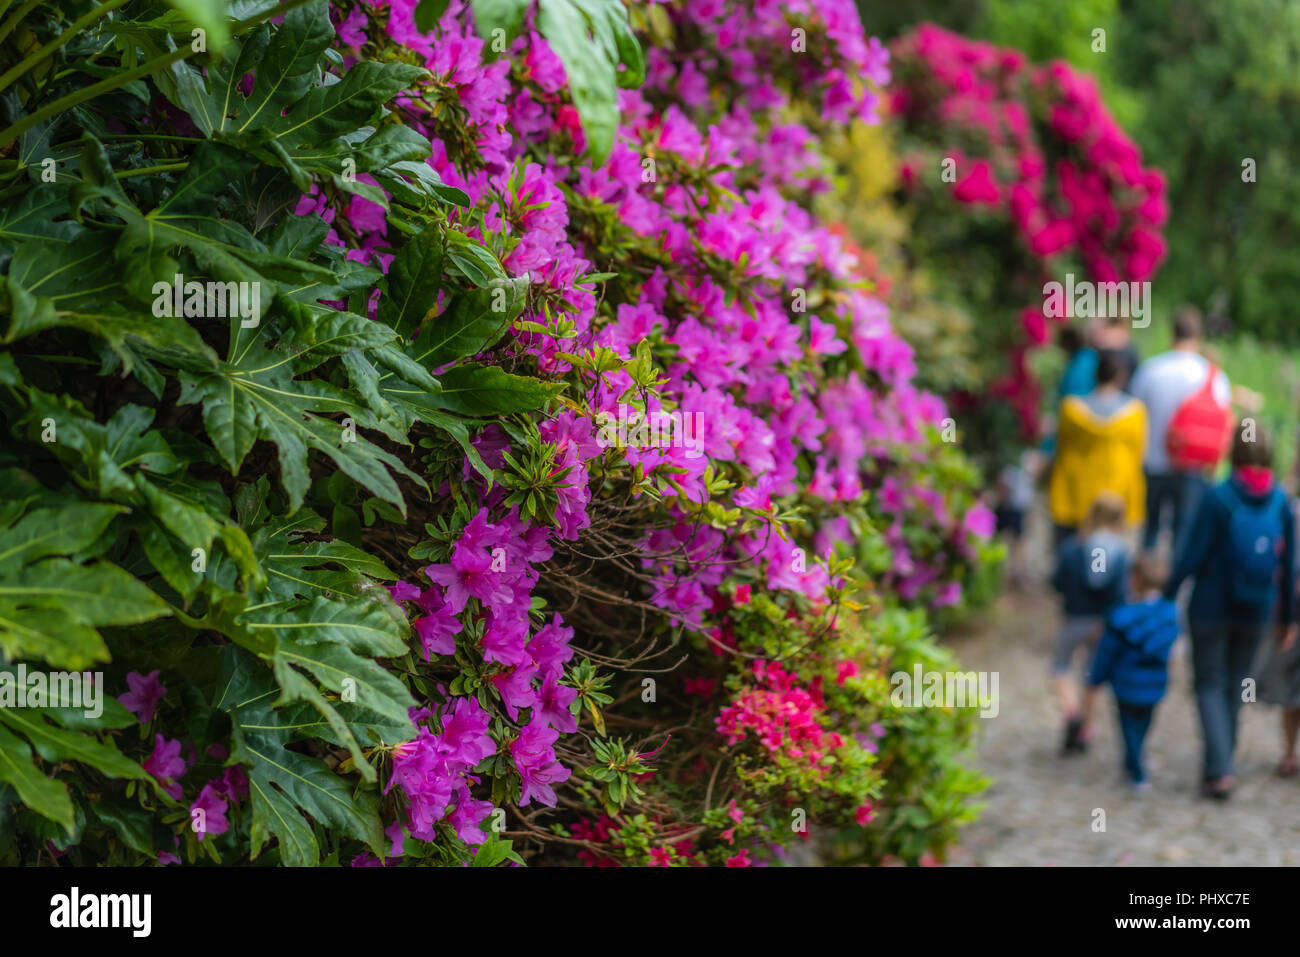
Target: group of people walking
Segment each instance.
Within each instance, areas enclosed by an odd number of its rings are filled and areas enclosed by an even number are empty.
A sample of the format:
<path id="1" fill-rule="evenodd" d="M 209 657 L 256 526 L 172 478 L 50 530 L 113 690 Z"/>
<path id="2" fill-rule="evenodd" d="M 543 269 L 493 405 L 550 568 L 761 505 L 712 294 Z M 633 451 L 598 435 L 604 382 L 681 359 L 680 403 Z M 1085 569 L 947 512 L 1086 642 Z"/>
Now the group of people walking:
<path id="1" fill-rule="evenodd" d="M 1049 443 L 1048 501 L 1057 552 L 1052 584 L 1060 594 L 1064 618 L 1051 658 L 1052 680 L 1063 718 L 1062 751 L 1069 756 L 1086 751 L 1091 740 L 1097 698 L 1107 684 L 1113 690 L 1124 747 L 1124 772 L 1138 794 L 1149 788 L 1142 750 L 1157 707 L 1167 691 L 1170 652 L 1182 632 L 1189 636 L 1203 753 L 1200 793 L 1219 800 L 1228 799 L 1236 783 L 1234 763 L 1239 715 L 1243 703 L 1259 700 L 1283 705 L 1283 751 L 1277 774 L 1297 775 L 1296 745 L 1300 722 L 1300 655 L 1297 648 L 1296 515 L 1273 469 L 1273 445 L 1263 425 L 1250 418 L 1234 419 L 1229 379 L 1202 352 L 1199 313 L 1183 308 L 1173 318 L 1173 349 L 1138 364 L 1125 323 L 1105 322 L 1085 337 L 1068 327 L 1063 338 L 1069 360 L 1062 380 L 1055 435 Z M 998 514 L 1008 528 L 1008 501 Z M 1227 476 L 1215 477 L 1226 455 Z M 1161 543 L 1166 517 L 1170 546 Z"/>

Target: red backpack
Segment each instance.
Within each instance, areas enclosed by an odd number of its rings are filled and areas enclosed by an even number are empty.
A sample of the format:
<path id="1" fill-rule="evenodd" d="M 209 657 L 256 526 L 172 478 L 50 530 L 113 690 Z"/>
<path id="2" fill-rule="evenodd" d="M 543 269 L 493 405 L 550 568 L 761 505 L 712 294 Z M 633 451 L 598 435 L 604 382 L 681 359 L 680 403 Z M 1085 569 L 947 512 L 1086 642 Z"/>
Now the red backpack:
<path id="1" fill-rule="evenodd" d="M 1181 404 L 1171 419 L 1166 434 L 1166 450 L 1174 467 L 1181 469 L 1212 468 L 1216 466 L 1227 448 L 1232 428 L 1231 410 L 1220 406 L 1214 396 L 1214 381 L 1219 370 L 1211 363 L 1204 385 Z"/>

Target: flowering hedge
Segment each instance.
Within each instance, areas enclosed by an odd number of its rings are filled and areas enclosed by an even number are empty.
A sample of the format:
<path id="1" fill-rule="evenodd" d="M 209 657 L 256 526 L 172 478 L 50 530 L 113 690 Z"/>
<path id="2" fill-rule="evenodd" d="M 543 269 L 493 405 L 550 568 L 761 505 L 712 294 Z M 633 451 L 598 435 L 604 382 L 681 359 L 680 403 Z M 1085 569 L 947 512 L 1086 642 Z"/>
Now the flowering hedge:
<path id="1" fill-rule="evenodd" d="M 890 112 L 902 131 L 901 186 L 916 216 L 907 243 L 923 261 L 947 264 L 944 273 L 990 328 L 982 344 L 990 366 L 988 389 L 961 397 L 957 407 L 963 411 L 991 397 L 1013 405 L 1026 438 L 1037 433 L 1040 400 L 1026 361 L 1027 352 L 1050 337 L 1042 296 L 1043 284 L 1073 271 L 1078 278 L 1101 282 L 1150 280 L 1167 251 L 1161 230 L 1168 216 L 1163 173 L 1142 165 L 1142 153 L 1108 113 L 1092 78 L 1059 61 L 1033 67 L 1018 53 L 924 24 L 894 42 L 894 79 L 889 98 Z"/>
<path id="2" fill-rule="evenodd" d="M 626 9 L 616 0 L 483 4 L 290 2 L 245 16 L 132 20 L 86 4 L 86 42 L 67 45 L 1 134 L 11 188 L 0 231 L 7 265 L 0 404 L 6 428 L 0 561 L 18 587 L 0 590 L 0 646 L 9 665 L 104 671 L 102 715 L 47 706 L 0 712 L 0 855 L 9 860 L 401 864 L 608 863 L 741 866 L 775 861 L 811 833 L 835 834 L 852 860 L 941 856 L 983 783 L 958 760 L 973 728 L 973 711 L 892 707 L 889 673 L 954 667 L 927 632 L 932 610 L 959 608 L 993 552 L 971 465 L 938 436 L 943 404 L 912 386 L 914 359 L 838 238 L 808 211 L 834 172 L 818 150 L 819 130 L 789 120 L 791 97 L 811 98 L 823 125 L 872 118 L 888 54 L 864 35 L 851 3 L 683 3 Z M 87 55 L 112 36 L 114 55 L 144 64 L 105 92 Z M 237 317 L 212 314 L 213 284 L 249 288 Z M 54 14 L 29 28 L 43 41 L 68 26 Z"/>

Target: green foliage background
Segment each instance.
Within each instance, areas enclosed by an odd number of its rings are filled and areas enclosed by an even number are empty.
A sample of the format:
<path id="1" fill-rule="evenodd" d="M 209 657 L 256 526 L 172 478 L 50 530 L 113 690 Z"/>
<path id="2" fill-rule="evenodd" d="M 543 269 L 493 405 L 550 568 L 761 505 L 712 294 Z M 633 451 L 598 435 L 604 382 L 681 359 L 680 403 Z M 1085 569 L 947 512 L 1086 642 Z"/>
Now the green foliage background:
<path id="1" fill-rule="evenodd" d="M 1195 304 L 1210 316 L 1212 333 L 1248 332 L 1266 340 L 1300 343 L 1300 325 L 1291 319 L 1300 294 L 1300 260 L 1293 253 L 1300 241 L 1300 6 L 1286 0 L 966 0 L 956 3 L 923 1 L 903 5 L 859 4 L 867 30 L 890 39 L 927 20 L 963 33 L 1023 50 L 1033 62 L 1059 58 L 1096 75 L 1109 110 L 1140 146 L 1147 162 L 1165 170 L 1169 183 L 1171 249 L 1152 289 L 1158 302 Z M 1106 53 L 1092 51 L 1092 30 L 1106 29 Z M 1255 160 L 1257 182 L 1242 182 L 1242 161 Z"/>

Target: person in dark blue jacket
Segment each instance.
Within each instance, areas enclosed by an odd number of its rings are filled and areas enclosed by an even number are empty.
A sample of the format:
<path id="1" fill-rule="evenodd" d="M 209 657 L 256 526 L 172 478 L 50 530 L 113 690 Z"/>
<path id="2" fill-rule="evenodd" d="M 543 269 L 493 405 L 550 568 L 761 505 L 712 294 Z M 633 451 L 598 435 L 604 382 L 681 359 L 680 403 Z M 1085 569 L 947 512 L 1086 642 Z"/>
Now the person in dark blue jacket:
<path id="1" fill-rule="evenodd" d="M 1272 473 L 1272 446 L 1268 434 L 1252 419 L 1240 420 L 1232 451 L 1232 476 L 1202 496 L 1193 520 L 1184 533 L 1164 595 L 1173 601 L 1185 579 L 1195 579 L 1187 613 L 1192 649 L 1195 691 L 1204 744 L 1202 794 L 1221 800 L 1229 797 L 1235 784 L 1233 764 L 1243 687 L 1263 636 L 1274 622 L 1280 640 L 1294 634 L 1297 619 L 1295 525 L 1289 501 Z"/>
<path id="2" fill-rule="evenodd" d="M 1118 706 L 1119 723 L 1124 744 L 1124 767 L 1131 784 L 1138 793 L 1145 791 L 1147 784 L 1142 758 L 1143 746 L 1157 706 L 1167 690 L 1169 653 L 1179 634 L 1177 608 L 1173 602 L 1162 597 L 1161 591 L 1167 577 L 1156 556 L 1147 554 L 1139 557 L 1134 564 L 1132 593 L 1138 600 L 1113 607 L 1106 615 L 1106 626 L 1096 650 L 1090 670 L 1083 710 L 1084 721 L 1090 723 L 1096 696 L 1101 686 L 1110 683 Z"/>

